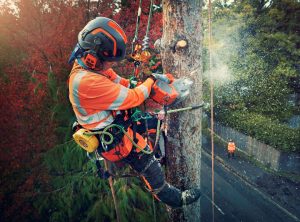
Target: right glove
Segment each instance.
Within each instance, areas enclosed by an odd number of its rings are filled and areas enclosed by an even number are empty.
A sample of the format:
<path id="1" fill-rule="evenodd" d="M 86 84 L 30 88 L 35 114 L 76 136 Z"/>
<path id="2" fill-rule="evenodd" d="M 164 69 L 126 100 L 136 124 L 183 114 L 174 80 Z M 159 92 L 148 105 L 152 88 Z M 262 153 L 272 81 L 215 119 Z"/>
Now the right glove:
<path id="1" fill-rule="evenodd" d="M 171 82 L 167 75 L 162 74 L 152 73 L 151 76 L 153 76 L 156 80 L 160 80 L 168 84 L 171 83 Z"/>

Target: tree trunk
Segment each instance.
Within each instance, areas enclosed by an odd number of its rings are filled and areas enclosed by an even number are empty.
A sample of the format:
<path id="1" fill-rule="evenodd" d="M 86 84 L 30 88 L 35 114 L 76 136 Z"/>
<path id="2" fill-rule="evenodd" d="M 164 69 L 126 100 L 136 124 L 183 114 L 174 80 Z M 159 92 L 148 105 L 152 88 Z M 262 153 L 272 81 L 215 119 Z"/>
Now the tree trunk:
<path id="1" fill-rule="evenodd" d="M 202 100 L 202 59 L 201 55 L 202 29 L 201 16 L 202 0 L 184 0 L 180 1 L 172 0 L 163 0 L 163 36 L 161 42 L 163 68 L 165 73 L 173 73 L 177 78 L 186 77 L 190 79 L 194 82 L 190 95 L 185 101 L 178 105 L 178 107 L 184 107 L 194 105 L 201 104 Z M 202 110 L 196 110 L 188 111 L 172 114 L 170 114 L 170 126 L 166 153 L 167 157 L 167 170 L 166 175 L 169 182 L 182 190 L 195 187 L 200 187 L 201 151 L 201 120 Z M 171 221 L 200 221 L 200 200 L 182 209 L 172 210 L 170 212 Z"/>

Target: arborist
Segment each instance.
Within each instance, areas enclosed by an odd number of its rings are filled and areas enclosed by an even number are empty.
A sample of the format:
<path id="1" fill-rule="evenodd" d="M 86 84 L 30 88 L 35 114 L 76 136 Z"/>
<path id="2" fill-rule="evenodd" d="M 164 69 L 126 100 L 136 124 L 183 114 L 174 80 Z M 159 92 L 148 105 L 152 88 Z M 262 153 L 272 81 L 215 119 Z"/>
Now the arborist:
<path id="1" fill-rule="evenodd" d="M 87 23 L 78 36 L 78 42 L 70 58 L 69 62 L 74 62 L 69 79 L 69 98 L 76 116 L 79 127 L 85 130 L 83 134 L 87 132 L 96 135 L 97 141 L 95 150 L 105 159 L 112 162 L 120 162 L 129 164 L 142 178 L 152 194 L 159 200 L 172 207 L 180 207 L 184 205 L 191 204 L 199 198 L 201 194 L 199 188 L 195 188 L 181 191 L 165 181 L 165 177 L 160 164 L 151 152 L 152 148 L 147 143 L 143 135 L 146 129 L 145 124 L 150 129 L 156 129 L 157 121 L 156 115 L 140 120 L 137 124 L 132 121 L 132 117 L 134 113 L 133 109 L 143 103 L 149 96 L 153 85 L 159 79 L 166 79 L 165 75 L 153 74 L 149 76 L 146 80 L 134 88 L 130 88 L 131 82 L 127 79 L 121 77 L 111 68 L 112 62 L 117 62 L 124 59 L 125 55 L 127 39 L 126 35 L 122 28 L 114 21 L 108 18 L 102 17 L 98 17 Z M 82 147 L 89 148 L 85 141 L 79 139 L 78 142 L 81 143 Z M 106 142 L 111 139 L 110 143 Z"/>
<path id="2" fill-rule="evenodd" d="M 229 139 L 228 145 L 227 148 L 228 158 L 232 157 L 233 159 L 234 155 L 236 148 L 235 144 L 232 139 Z"/>

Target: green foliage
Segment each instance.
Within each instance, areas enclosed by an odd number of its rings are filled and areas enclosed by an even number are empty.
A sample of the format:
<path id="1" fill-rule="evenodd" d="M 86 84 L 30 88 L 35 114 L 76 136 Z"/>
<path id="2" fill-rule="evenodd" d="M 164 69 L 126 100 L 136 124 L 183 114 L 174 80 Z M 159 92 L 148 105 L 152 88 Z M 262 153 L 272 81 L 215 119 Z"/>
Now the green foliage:
<path id="1" fill-rule="evenodd" d="M 59 142 L 63 142 L 68 140 L 71 136 L 71 127 L 75 119 L 71 106 L 67 98 L 68 98 L 68 91 L 66 87 L 65 83 L 60 83 L 55 76 L 54 72 L 49 72 L 48 75 L 48 82 L 47 80 L 48 91 L 52 101 L 51 105 L 50 103 L 51 109 L 51 116 L 53 120 L 57 123 L 57 127 L 55 130 L 57 137 Z"/>
<path id="2" fill-rule="evenodd" d="M 50 95 L 53 101 L 57 102 L 58 100 L 58 90 L 57 81 L 56 81 L 54 73 L 50 71 L 49 73 L 48 71 L 48 80 L 47 82 Z"/>
<path id="3" fill-rule="evenodd" d="M 83 161 L 85 157 L 84 153 L 82 152 L 74 141 L 70 141 L 70 142 L 66 144 L 58 145 L 52 149 L 47 153 L 47 158 L 45 158 L 45 163 L 50 172 L 55 172 L 59 173 L 60 172 L 71 171 L 75 170 L 79 171 L 82 169 L 83 165 Z"/>
<path id="4" fill-rule="evenodd" d="M 300 152 L 300 129 L 291 129 L 286 125 L 282 124 L 278 121 L 272 119 L 259 114 L 242 111 L 236 111 L 228 113 L 222 111 L 215 117 L 227 125 L 236 129 L 265 143 L 278 149 L 283 151 L 287 151 Z"/>
<path id="5" fill-rule="evenodd" d="M 50 181 L 48 185 L 48 191 L 43 193 L 34 201 L 34 205 L 37 209 L 41 218 L 51 221 L 115 221 L 116 217 L 114 205 L 109 185 L 107 180 L 102 180 L 95 176 L 96 172 L 95 164 L 87 159 L 82 149 L 77 146 L 73 141 L 57 146 L 45 154 L 44 163 L 49 171 Z M 114 186 L 121 215 L 121 221 L 153 221 L 152 197 L 148 192 L 141 188 L 141 181 L 130 177 L 130 179 L 120 179 L 114 181 Z M 163 205 L 157 204 L 157 211 L 159 219 L 156 221 L 165 221 L 166 217 L 164 215 Z"/>

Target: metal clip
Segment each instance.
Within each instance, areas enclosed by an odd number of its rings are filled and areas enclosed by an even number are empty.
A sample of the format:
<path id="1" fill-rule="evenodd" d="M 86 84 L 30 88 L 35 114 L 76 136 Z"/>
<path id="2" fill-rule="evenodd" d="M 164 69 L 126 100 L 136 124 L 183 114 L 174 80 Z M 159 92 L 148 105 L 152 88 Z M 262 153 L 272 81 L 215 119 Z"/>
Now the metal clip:
<path id="1" fill-rule="evenodd" d="M 107 152 L 108 150 L 108 148 L 106 144 L 105 145 L 101 139 L 101 145 L 103 149 L 103 150 Z"/>

